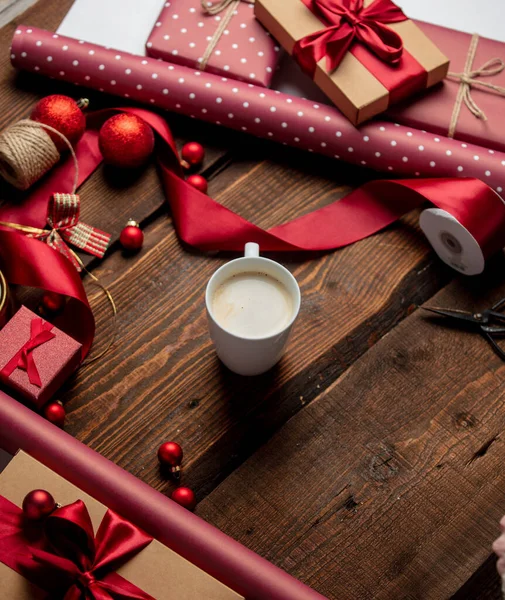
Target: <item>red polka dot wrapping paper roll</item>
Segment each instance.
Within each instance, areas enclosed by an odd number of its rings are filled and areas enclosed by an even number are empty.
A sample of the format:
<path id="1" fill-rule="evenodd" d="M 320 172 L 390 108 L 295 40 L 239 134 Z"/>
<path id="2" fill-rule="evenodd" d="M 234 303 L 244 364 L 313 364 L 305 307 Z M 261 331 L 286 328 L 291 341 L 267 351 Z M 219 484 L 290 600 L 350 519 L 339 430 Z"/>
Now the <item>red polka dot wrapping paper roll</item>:
<path id="1" fill-rule="evenodd" d="M 137 56 L 62 36 L 31 27 L 21 26 L 14 32 L 11 60 L 15 67 L 160 107 L 302 149 L 388 173 L 404 176 L 425 177 L 466 176 L 480 178 L 500 194 L 505 188 L 505 153 L 499 152 L 385 121 L 374 121 L 356 128 L 334 107 L 246 83 L 149 58 Z"/>
<path id="2" fill-rule="evenodd" d="M 254 4 L 245 0 L 226 8 L 217 14 L 210 14 L 204 11 L 200 0 L 172 0 L 166 3 L 147 41 L 146 51 L 149 56 L 193 68 L 200 68 L 206 72 L 228 77 L 262 86 L 269 86 L 281 53 L 280 47 L 254 16 Z M 228 9 L 233 12 L 225 29 L 220 32 L 220 28 L 227 18 Z M 220 2 L 208 2 L 209 8 L 215 7 Z M 206 66 L 202 67 L 205 58 Z"/>

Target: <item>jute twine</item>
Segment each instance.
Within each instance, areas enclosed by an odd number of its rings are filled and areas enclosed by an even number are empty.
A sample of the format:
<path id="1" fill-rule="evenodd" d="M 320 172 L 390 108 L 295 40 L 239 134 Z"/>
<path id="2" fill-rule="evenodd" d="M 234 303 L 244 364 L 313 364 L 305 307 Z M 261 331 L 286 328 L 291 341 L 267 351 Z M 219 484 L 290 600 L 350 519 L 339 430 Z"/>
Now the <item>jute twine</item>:
<path id="1" fill-rule="evenodd" d="M 219 26 L 209 43 L 203 56 L 199 62 L 198 65 L 199 70 L 205 70 L 209 60 L 220 39 L 227 28 L 233 16 L 234 12 L 242 1 L 252 4 L 254 4 L 256 0 L 220 0 L 210 6 L 208 6 L 207 0 L 201 0 L 201 4 L 203 11 L 210 15 L 217 15 L 223 11 L 228 9 L 220 22 Z"/>
<path id="2" fill-rule="evenodd" d="M 15 187 L 21 190 L 26 190 L 37 181 L 59 161 L 60 154 L 51 138 L 43 129 L 57 131 L 49 127 L 28 119 L 23 119 L 9 127 L 0 134 L 0 175 Z"/>
<path id="3" fill-rule="evenodd" d="M 476 55 L 479 39 L 479 34 L 473 34 L 467 55 L 463 73 L 448 72 L 448 77 L 455 79 L 460 83 L 456 100 L 453 110 L 449 127 L 448 137 L 454 137 L 463 104 L 465 104 L 468 110 L 477 118 L 487 122 L 487 117 L 474 100 L 471 93 L 473 87 L 479 87 L 483 89 L 492 91 L 502 96 L 505 96 L 505 87 L 500 86 L 484 81 L 479 78 L 486 77 L 491 77 L 500 74 L 505 68 L 505 62 L 499 58 L 493 58 L 488 61 L 479 68 L 473 70 L 473 62 Z"/>

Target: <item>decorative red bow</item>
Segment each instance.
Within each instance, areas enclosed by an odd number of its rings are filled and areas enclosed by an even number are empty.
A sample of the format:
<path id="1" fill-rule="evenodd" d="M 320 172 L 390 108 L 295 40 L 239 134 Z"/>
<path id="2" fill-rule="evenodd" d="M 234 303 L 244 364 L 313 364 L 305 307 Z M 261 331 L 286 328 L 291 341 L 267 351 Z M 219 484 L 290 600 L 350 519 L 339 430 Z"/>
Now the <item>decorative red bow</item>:
<path id="1" fill-rule="evenodd" d="M 81 500 L 56 510 L 46 519 L 44 532 L 33 530 L 28 534 L 22 510 L 0 495 L 0 561 L 51 594 L 51 598 L 61 597 L 65 600 L 156 600 L 116 573 L 115 569 L 129 560 L 148 545 L 153 539 L 109 509 L 105 515 L 95 538 L 87 508 Z"/>
<path id="2" fill-rule="evenodd" d="M 328 72 L 332 72 L 337 68 L 354 41 L 359 41 L 383 61 L 392 64 L 399 63 L 403 50 L 403 42 L 401 37 L 385 24 L 408 20 L 400 8 L 390 0 L 376 0 L 364 9 L 364 0 L 301 0 L 327 27 L 297 41 L 293 50 L 293 55 L 304 71 L 313 77 L 318 62 L 326 55 Z"/>
<path id="3" fill-rule="evenodd" d="M 92 255 L 102 258 L 110 242 L 110 234 L 79 221 L 80 211 L 80 197 L 76 194 L 63 194 L 55 193 L 48 203 L 47 224 L 51 228 L 29 233 L 28 235 L 46 242 L 51 247 L 57 250 L 70 260 L 77 270 L 81 271 L 82 265 L 75 255 L 67 246 L 67 242 Z"/>
<path id="4" fill-rule="evenodd" d="M 1 373 L 7 377 L 11 375 L 17 367 L 26 371 L 31 384 L 41 387 L 41 380 L 32 354 L 34 349 L 49 341 L 56 336 L 52 331 L 53 325 L 39 318 L 35 318 L 31 320 L 30 331 L 30 338 L 24 345 L 3 368 Z"/>

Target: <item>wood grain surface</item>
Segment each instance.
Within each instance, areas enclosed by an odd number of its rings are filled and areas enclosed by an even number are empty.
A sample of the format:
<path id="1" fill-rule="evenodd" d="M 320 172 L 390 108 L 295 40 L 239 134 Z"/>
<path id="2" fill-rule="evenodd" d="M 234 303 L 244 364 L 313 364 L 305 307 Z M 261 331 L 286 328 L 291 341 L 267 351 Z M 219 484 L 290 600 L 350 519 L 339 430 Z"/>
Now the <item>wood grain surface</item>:
<path id="1" fill-rule="evenodd" d="M 130 173 L 103 166 L 81 188 L 84 221 L 112 232 L 113 244 L 103 261 L 86 259 L 89 268 L 110 290 L 119 309 L 117 342 L 103 359 L 82 368 L 60 393 L 69 414 L 65 430 L 157 489 L 168 494 L 176 485 L 157 467 L 156 452 L 161 442 L 172 439 L 182 444 L 185 454 L 182 483 L 193 488 L 199 499 L 198 514 L 327 596 L 344 600 L 387 599 L 499 598 L 499 589 L 490 552 L 505 501 L 501 472 L 505 449 L 501 436 L 505 419 L 502 388 L 505 368 L 480 338 L 436 325 L 414 309 L 425 302 L 454 306 L 485 306 L 490 299 L 505 295 L 502 260 L 495 260 L 482 278 L 459 279 L 437 260 L 417 226 L 418 212 L 409 215 L 388 230 L 336 253 L 272 255 L 294 273 L 302 288 L 302 309 L 287 354 L 276 368 L 261 377 L 243 378 L 229 372 L 218 362 L 207 333 L 203 296 L 206 283 L 215 269 L 235 255 L 205 255 L 178 242 L 154 164 Z M 219 202 L 265 228 L 336 201 L 375 173 L 166 113 L 179 145 L 194 138 L 204 144 L 208 155 L 202 172 L 210 179 L 209 193 Z M 16 74 L 9 64 L 8 47 L 17 22 L 55 30 L 71 0 L 43 0 L 0 32 L 0 128 L 26 115 L 37 99 L 52 92 L 89 97 L 93 108 L 117 106 L 117 99 L 32 75 Z M 101 292 L 84 278 L 98 324 L 94 353 L 101 351 L 114 332 L 110 309 Z M 117 240 L 127 218 L 141 221 L 145 234 L 144 248 L 134 256 L 122 253 Z M 6 185 L 0 186 L 0 201 L 19 201 L 21 196 Z"/>

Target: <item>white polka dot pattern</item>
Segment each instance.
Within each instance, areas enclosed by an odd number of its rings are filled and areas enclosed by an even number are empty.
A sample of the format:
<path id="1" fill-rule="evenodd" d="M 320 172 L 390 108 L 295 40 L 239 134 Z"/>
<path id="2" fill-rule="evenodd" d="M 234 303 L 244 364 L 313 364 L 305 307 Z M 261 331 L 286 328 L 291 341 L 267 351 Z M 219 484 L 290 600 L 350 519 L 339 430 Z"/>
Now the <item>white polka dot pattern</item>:
<path id="1" fill-rule="evenodd" d="M 177 65 L 167 65 L 156 60 L 122 53 L 120 61 L 115 59 L 116 52 L 93 44 L 79 44 L 74 40 L 61 36 L 54 40 L 51 33 L 33 28 L 31 36 L 21 25 L 12 42 L 12 62 L 15 67 L 129 98 L 208 121 L 307 150 L 375 169 L 405 176 L 426 177 L 459 176 L 480 178 L 496 190 L 505 188 L 505 153 L 497 151 L 492 153 L 481 147 L 391 123 L 374 121 L 356 128 L 335 108 L 267 89 Z"/>
<path id="2" fill-rule="evenodd" d="M 246 81 L 267 87 L 270 83 L 280 56 L 274 41 L 260 23 L 254 17 L 253 4 L 246 2 L 241 2 L 219 40 L 207 64 L 206 71 L 213 74 L 230 76 L 240 81 Z M 174 0 L 169 5 L 164 7 L 148 39 L 147 55 L 190 67 L 197 68 L 225 13 L 215 16 L 209 15 L 202 10 L 200 0 Z"/>

